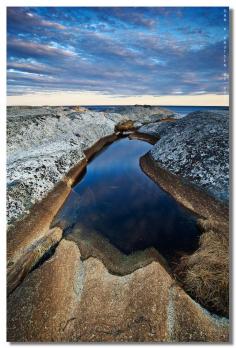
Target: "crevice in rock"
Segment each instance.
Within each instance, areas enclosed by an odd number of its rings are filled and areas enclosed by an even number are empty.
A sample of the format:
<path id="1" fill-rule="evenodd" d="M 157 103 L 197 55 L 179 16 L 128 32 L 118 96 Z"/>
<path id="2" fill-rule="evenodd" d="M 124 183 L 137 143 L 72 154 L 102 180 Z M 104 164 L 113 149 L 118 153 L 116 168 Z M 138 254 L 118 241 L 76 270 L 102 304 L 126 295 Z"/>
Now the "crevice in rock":
<path id="1" fill-rule="evenodd" d="M 94 231 L 88 230 L 84 234 L 85 229 L 82 225 L 82 230 L 77 233 L 82 233 L 75 242 L 77 243 L 82 254 L 81 259 L 85 260 L 91 257 L 95 257 L 102 261 L 105 266 L 111 274 L 123 276 L 122 275 L 133 273 L 131 272 L 146 265 L 155 260 L 162 264 L 167 271 L 173 275 L 166 261 L 155 248 L 150 247 L 142 251 L 132 254 L 128 256 L 122 253 L 116 248 L 115 248 L 104 238 Z M 65 237 L 75 230 L 75 223 L 68 226 L 66 225 L 66 221 L 60 219 L 53 222 L 53 226 L 58 226 L 63 229 L 63 237 L 67 239 L 71 240 L 71 236 Z M 134 139 L 140 139 L 154 144 L 159 138 L 142 133 L 134 132 Z M 89 162 L 94 154 L 90 154 L 87 160 Z M 115 140 L 116 140 L 125 135 L 119 134 Z M 79 226 L 76 228 L 80 230 Z M 90 245 L 94 243 L 97 245 Z M 86 238 L 90 239 L 89 242 Z"/>
<path id="2" fill-rule="evenodd" d="M 63 232 L 60 228 L 56 227 L 49 230 L 47 234 L 27 250 L 15 263 L 11 262 L 8 267 L 7 276 L 7 290 L 8 296 L 21 284 L 28 274 L 39 267 L 53 255 L 57 247 L 62 239 L 62 232 Z"/>
<path id="3" fill-rule="evenodd" d="M 56 250 L 60 243 L 62 239 L 59 241 L 49 249 L 45 252 L 35 265 L 31 268 L 28 274 L 34 271 L 40 267 L 43 266 L 44 263 L 53 257 L 56 251 Z"/>
<path id="4" fill-rule="evenodd" d="M 61 240 L 58 242 L 45 252 L 32 267 L 29 267 L 27 271 L 24 272 L 20 278 L 18 283 L 13 287 L 9 290 L 7 296 L 10 296 L 24 280 L 30 273 L 34 271 L 40 267 L 47 261 L 51 258 L 52 258 L 55 253 L 58 246 L 61 241 Z"/>

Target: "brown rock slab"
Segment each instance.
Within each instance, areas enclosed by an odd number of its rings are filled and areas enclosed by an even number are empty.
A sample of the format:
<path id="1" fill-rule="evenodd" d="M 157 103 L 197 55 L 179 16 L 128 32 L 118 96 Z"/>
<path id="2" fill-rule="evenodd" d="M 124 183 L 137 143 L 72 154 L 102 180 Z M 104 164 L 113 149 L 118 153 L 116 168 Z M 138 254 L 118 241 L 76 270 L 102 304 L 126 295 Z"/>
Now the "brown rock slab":
<path id="1" fill-rule="evenodd" d="M 106 145 L 107 145 L 113 142 L 118 139 L 118 137 L 114 132 L 113 134 L 106 136 L 102 138 L 95 143 L 90 147 L 85 150 L 84 153 L 88 161 L 97 153 Z"/>
<path id="2" fill-rule="evenodd" d="M 172 278 L 158 262 L 154 262 L 125 276 L 117 276 L 109 273 L 101 261 L 91 257 L 85 261 L 81 261 L 79 249 L 75 243 L 71 241 L 62 240 L 53 257 L 36 270 L 29 274 L 22 284 L 10 295 L 8 302 L 8 341 L 16 342 L 139 342 L 200 341 L 227 341 L 228 326 L 227 321 L 223 324 L 217 319 L 213 318 L 180 289 Z"/>
<path id="3" fill-rule="evenodd" d="M 160 137 L 147 134 L 148 133 L 144 133 L 137 131 L 136 131 L 129 135 L 130 140 L 131 139 L 136 139 L 144 141 L 146 141 L 151 144 L 154 145 L 160 138 Z"/>
<path id="4" fill-rule="evenodd" d="M 203 191 L 193 185 L 188 183 L 178 176 L 169 172 L 152 159 L 149 153 L 140 158 L 140 165 L 142 169 L 152 180 L 160 185 L 164 190 L 168 192 L 181 204 L 185 207 L 199 216 L 216 222 L 221 224 L 223 223 L 228 224 L 228 220 L 229 212 L 228 207 Z"/>
<path id="5" fill-rule="evenodd" d="M 115 127 L 115 131 L 120 132 L 124 132 L 131 131 L 135 130 L 134 121 L 130 120 L 126 120 L 128 121 L 123 121 L 118 123 Z"/>
<path id="6" fill-rule="evenodd" d="M 47 234 L 43 237 L 25 253 L 21 257 L 17 262 L 8 268 L 7 277 L 7 289 L 8 294 L 12 292 L 19 284 L 43 256 L 53 247 L 61 240 L 63 231 L 60 228 L 56 227 L 50 230 L 49 230 Z"/>
<path id="7" fill-rule="evenodd" d="M 200 342 L 226 342 L 229 340 L 228 323 L 227 319 L 223 318 L 219 319 L 211 315 L 205 310 L 193 301 L 183 290 L 178 287 L 172 287 L 170 297 L 170 302 L 172 302 L 173 310 L 173 320 L 174 324 L 170 333 L 170 337 L 173 341 L 180 342 L 187 342 L 191 341 Z"/>
<path id="8" fill-rule="evenodd" d="M 7 234 L 7 257 L 8 267 L 11 267 L 19 261 L 23 255 L 27 253 L 37 242 L 47 234 L 50 228 L 51 221 L 58 211 L 70 192 L 70 186 L 65 183 L 61 181 L 56 186 L 41 202 L 35 204 L 31 210 L 30 214 L 25 217 L 24 219 L 17 221 L 18 222 L 8 229 Z"/>
<path id="9" fill-rule="evenodd" d="M 33 272 L 29 274 L 22 284 L 9 296 L 8 305 L 8 341 L 25 342 L 50 342 L 69 340 L 68 331 L 69 327 L 68 323 L 73 319 L 75 306 L 77 302 L 77 296 L 73 286 L 74 282 L 76 269 L 79 270 L 80 264 L 80 255 L 78 249 L 74 243 L 66 242 L 63 240 L 52 258 Z"/>

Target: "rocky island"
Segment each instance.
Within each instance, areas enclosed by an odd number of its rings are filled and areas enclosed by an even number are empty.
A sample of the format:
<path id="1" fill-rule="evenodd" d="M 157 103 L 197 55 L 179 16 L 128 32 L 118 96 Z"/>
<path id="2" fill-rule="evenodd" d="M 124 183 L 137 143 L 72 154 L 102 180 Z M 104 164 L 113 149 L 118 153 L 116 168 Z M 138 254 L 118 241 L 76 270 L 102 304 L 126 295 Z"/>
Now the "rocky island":
<path id="1" fill-rule="evenodd" d="M 15 342 L 214 342 L 229 342 L 229 336 L 229 215 L 229 111 L 210 110 L 193 112 L 182 118 L 175 113 L 165 108 L 135 105 L 99 112 L 79 107 L 9 107 L 7 111 L 7 198 L 8 225 L 7 238 L 8 288 L 8 341 Z M 55 217 L 72 190 L 74 184 L 81 179 L 89 161 L 107 145 L 122 137 L 147 141 L 153 146 L 140 160 L 140 166 L 145 174 L 179 204 L 195 216 L 200 235 L 197 249 L 193 251 L 179 255 L 175 262 L 170 262 L 154 247 L 126 255 L 93 231 L 82 230 L 79 225 L 74 227 L 76 234 L 67 236 L 63 224 L 55 224 Z"/>

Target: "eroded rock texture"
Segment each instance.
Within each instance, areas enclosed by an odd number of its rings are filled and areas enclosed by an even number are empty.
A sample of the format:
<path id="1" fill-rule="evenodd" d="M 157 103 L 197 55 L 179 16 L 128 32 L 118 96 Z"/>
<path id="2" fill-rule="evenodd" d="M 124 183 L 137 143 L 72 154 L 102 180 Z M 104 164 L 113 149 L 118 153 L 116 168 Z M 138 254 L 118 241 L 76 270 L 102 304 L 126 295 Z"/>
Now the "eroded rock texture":
<path id="1" fill-rule="evenodd" d="M 8 340 L 20 342 L 76 342 L 81 341 L 88 342 L 116 342 L 120 341 L 141 342 L 197 341 L 220 342 L 228 340 L 228 321 L 211 315 L 194 302 L 175 282 L 158 262 L 154 262 L 123 277 L 110 274 L 102 263 L 97 259 L 92 257 L 82 262 L 80 258 L 80 251 L 74 242 L 63 240 L 52 258 L 28 276 L 22 284 L 10 295 L 8 306 Z"/>

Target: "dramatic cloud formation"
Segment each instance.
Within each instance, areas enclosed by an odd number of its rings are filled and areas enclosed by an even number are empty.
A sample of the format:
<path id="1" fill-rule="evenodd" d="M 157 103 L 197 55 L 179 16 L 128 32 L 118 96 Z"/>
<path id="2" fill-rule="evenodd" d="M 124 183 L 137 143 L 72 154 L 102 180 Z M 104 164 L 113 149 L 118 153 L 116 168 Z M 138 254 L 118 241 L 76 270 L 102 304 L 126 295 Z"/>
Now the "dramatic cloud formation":
<path id="1" fill-rule="evenodd" d="M 224 8 L 117 8 L 40 8 L 10 7 L 7 12 L 8 18 L 8 67 L 8 95 L 20 95 L 38 93 L 51 93 L 60 91 L 69 92 L 86 92 L 91 91 L 105 95 L 124 96 L 148 96 L 218 94 L 225 94 L 228 84 L 228 10 Z M 224 53 L 225 39 L 227 43 Z"/>

